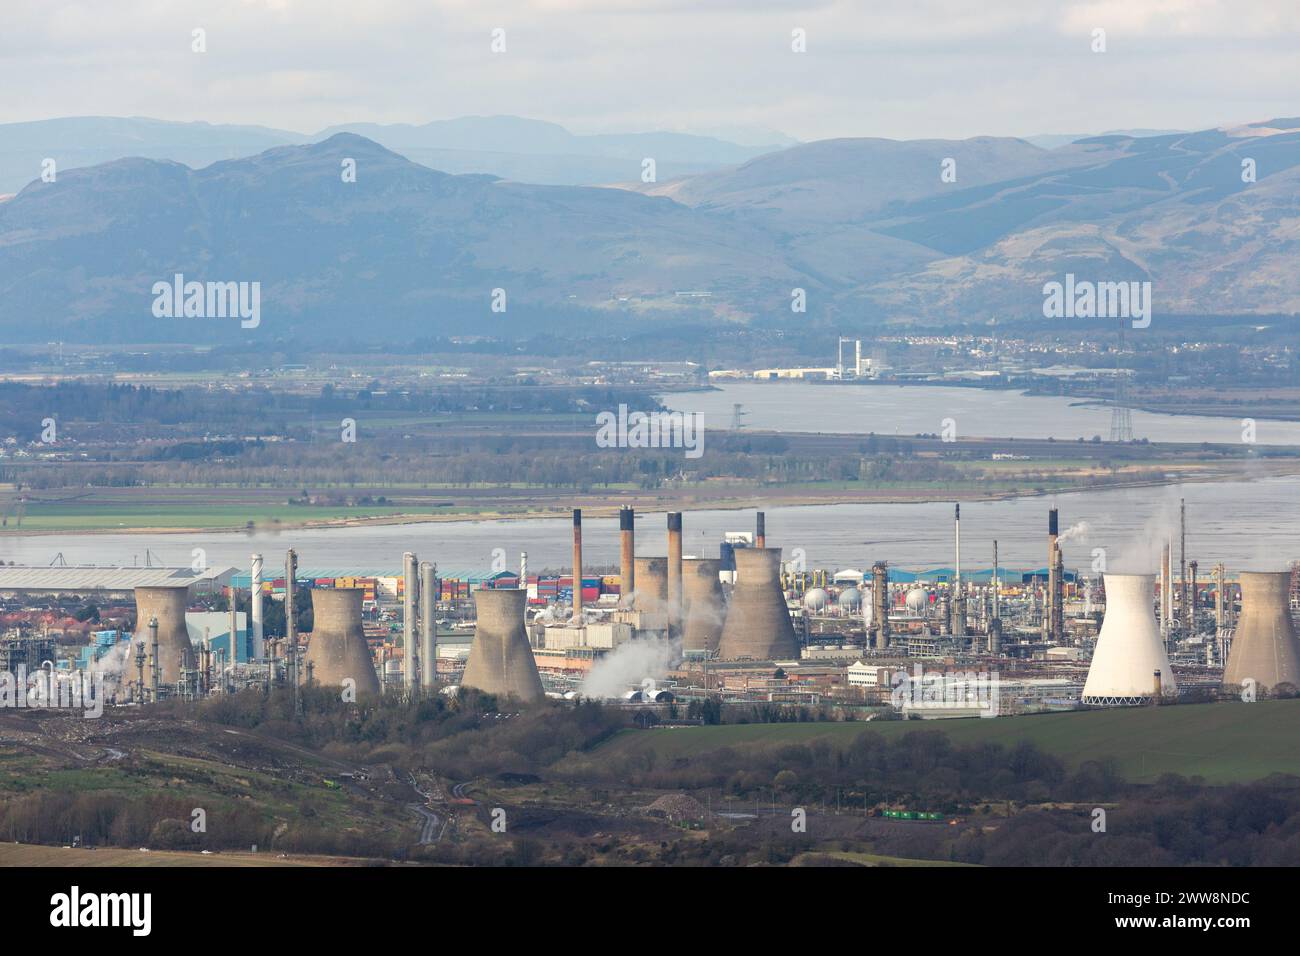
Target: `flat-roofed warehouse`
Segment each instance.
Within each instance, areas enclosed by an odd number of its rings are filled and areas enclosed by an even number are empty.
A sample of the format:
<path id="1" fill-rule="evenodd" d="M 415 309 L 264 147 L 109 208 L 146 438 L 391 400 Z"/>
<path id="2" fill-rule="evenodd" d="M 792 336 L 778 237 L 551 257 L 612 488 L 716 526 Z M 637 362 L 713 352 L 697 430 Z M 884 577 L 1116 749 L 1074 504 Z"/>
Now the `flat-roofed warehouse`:
<path id="1" fill-rule="evenodd" d="M 217 593 L 229 584 L 236 569 L 229 567 L 196 571 L 192 568 L 144 567 L 58 566 L 52 567 L 0 566 L 0 596 L 11 597 L 34 594 L 59 596 L 64 595 L 96 595 L 131 598 L 136 587 L 162 587 L 188 585 L 192 594 Z"/>

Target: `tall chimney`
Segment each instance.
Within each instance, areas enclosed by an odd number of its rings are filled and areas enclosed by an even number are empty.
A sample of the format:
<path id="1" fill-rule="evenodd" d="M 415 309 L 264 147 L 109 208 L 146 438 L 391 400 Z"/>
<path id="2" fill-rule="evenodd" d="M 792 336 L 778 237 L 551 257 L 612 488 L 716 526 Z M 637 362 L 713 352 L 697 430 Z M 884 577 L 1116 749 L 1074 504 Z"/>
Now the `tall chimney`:
<path id="1" fill-rule="evenodd" d="M 1053 642 L 1057 639 L 1055 627 L 1059 585 L 1056 572 L 1057 564 L 1056 557 L 1059 532 L 1059 523 L 1058 510 L 1050 507 L 1048 525 L 1047 578 L 1043 627 L 1043 636 L 1046 641 Z"/>
<path id="2" fill-rule="evenodd" d="M 765 540 L 765 513 L 760 511 L 756 516 L 756 530 L 754 547 L 761 549 L 766 547 Z"/>
<path id="3" fill-rule="evenodd" d="M 573 527 L 572 570 L 573 579 L 572 594 L 573 620 L 578 623 L 582 623 L 582 516 L 581 509 L 574 508 L 573 513 Z"/>
<path id="4" fill-rule="evenodd" d="M 678 512 L 670 512 L 667 516 L 667 556 L 668 630 L 670 638 L 678 636 L 681 630 L 682 600 L 682 552 L 682 514 Z"/>
<path id="5" fill-rule="evenodd" d="M 951 609 L 951 630 L 954 637 L 964 637 L 966 624 L 965 617 L 965 603 L 961 572 L 960 527 L 960 504 L 956 502 L 954 514 L 955 558 L 954 579 L 952 590 Z"/>
<path id="6" fill-rule="evenodd" d="M 635 552 L 634 529 L 634 509 L 626 506 L 620 509 L 620 597 L 619 604 L 625 607 L 631 606 L 635 589 Z"/>
<path id="7" fill-rule="evenodd" d="M 520 552 L 520 589 L 527 591 L 528 587 L 528 575 L 527 552 Z"/>
<path id="8" fill-rule="evenodd" d="M 435 644 L 436 640 L 436 590 L 434 564 L 426 561 L 419 564 L 420 675 L 421 684 L 427 694 L 435 682 L 436 668 Z"/>
<path id="9" fill-rule="evenodd" d="M 288 673 L 295 699 L 295 714 L 297 709 L 297 625 L 295 611 L 297 556 L 293 548 L 286 551 L 285 568 L 286 653 L 288 657 Z"/>
<path id="10" fill-rule="evenodd" d="M 993 545 L 993 572 L 991 584 L 992 590 L 992 617 L 989 624 L 988 645 L 989 653 L 995 656 L 999 655 L 1001 651 L 1000 589 L 1000 574 L 998 548 L 998 541 L 994 538 Z"/>
<path id="11" fill-rule="evenodd" d="M 266 655 L 264 644 L 263 621 L 263 594 L 262 590 L 263 558 L 262 554 L 253 554 L 251 560 L 250 601 L 251 621 L 253 640 L 253 658 L 262 660 Z"/>
<path id="12" fill-rule="evenodd" d="M 1184 637 L 1190 636 L 1191 624 L 1190 607 L 1187 588 L 1186 530 L 1186 516 L 1185 499 L 1180 499 L 1180 542 L 1179 581 L 1180 617 L 1184 625 L 1182 631 Z"/>
<path id="13" fill-rule="evenodd" d="M 886 561 L 878 561 L 873 564 L 872 572 L 873 578 L 872 594 L 873 606 L 873 621 L 875 633 L 875 649 L 880 650 L 888 649 L 889 641 L 889 624 L 888 613 L 890 605 L 888 590 L 888 570 Z"/>
<path id="14" fill-rule="evenodd" d="M 413 552 L 405 552 L 403 556 L 403 638 L 404 648 L 403 669 L 404 683 L 407 694 L 413 696 L 418 691 L 419 675 L 419 655 L 416 622 L 417 618 L 418 580 L 418 558 Z"/>

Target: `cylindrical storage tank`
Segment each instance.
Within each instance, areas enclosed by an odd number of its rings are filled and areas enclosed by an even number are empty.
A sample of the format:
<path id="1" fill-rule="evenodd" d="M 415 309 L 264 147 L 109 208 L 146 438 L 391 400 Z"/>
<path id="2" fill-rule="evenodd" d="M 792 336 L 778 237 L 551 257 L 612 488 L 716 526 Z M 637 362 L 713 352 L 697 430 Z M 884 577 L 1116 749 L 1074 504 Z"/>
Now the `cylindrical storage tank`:
<path id="1" fill-rule="evenodd" d="M 1153 607 L 1155 575 L 1107 574 L 1103 576 L 1107 600 L 1105 615 L 1083 691 L 1083 703 L 1107 706 L 1133 705 L 1150 702 L 1155 694 L 1155 672 L 1160 672 L 1161 695 L 1176 695 L 1177 687 L 1156 622 Z"/>
<path id="2" fill-rule="evenodd" d="M 461 685 L 504 697 L 512 696 L 524 702 L 531 702 L 543 699 L 543 689 L 525 628 L 526 591 L 515 589 L 502 590 L 482 589 L 473 592 L 477 618 L 477 626 Z"/>
<path id="3" fill-rule="evenodd" d="M 1288 593 L 1290 584 L 1290 572 L 1243 572 L 1240 576 L 1242 605 L 1223 678 L 1224 687 L 1240 687 L 1253 680 L 1258 691 L 1266 692 L 1282 684 L 1300 687 L 1300 648 L 1289 611 Z"/>
<path id="4" fill-rule="evenodd" d="M 372 657 L 365 640 L 362 623 L 363 588 L 315 589 L 310 591 L 313 611 L 313 625 L 303 665 L 311 664 L 313 682 L 324 687 L 344 687 L 347 680 L 353 681 L 358 696 L 378 693 L 380 688 Z"/>
<path id="5" fill-rule="evenodd" d="M 634 575 L 636 586 L 634 605 L 636 610 L 657 613 L 666 613 L 667 601 L 667 559 L 663 557 L 636 557 L 634 561 Z"/>
<path id="6" fill-rule="evenodd" d="M 684 652 L 717 652 L 726 615 L 726 606 L 720 580 L 720 563 L 719 559 L 689 558 L 683 560 L 683 587 L 684 619 L 682 648 Z"/>
<path id="7" fill-rule="evenodd" d="M 721 659 L 748 659 L 759 660 L 790 659 L 798 656 L 799 646 L 779 582 L 781 548 L 747 548 L 736 550 L 737 577 L 720 642 L 719 655 Z"/>
<path id="8" fill-rule="evenodd" d="M 803 601 L 804 606 L 809 610 L 815 612 L 823 610 L 826 606 L 829 599 L 828 592 L 821 588 L 812 588 L 804 594 Z"/>
<path id="9" fill-rule="evenodd" d="M 196 659 L 185 621 L 185 614 L 188 601 L 188 586 L 179 586 L 135 587 L 134 592 L 136 607 L 136 622 L 135 641 L 145 641 L 146 655 L 152 655 L 152 637 L 149 626 L 150 618 L 156 618 L 158 623 L 157 636 L 161 684 L 174 684 L 180 680 L 182 669 L 193 670 L 196 666 Z M 146 683 L 150 679 L 146 671 Z"/>

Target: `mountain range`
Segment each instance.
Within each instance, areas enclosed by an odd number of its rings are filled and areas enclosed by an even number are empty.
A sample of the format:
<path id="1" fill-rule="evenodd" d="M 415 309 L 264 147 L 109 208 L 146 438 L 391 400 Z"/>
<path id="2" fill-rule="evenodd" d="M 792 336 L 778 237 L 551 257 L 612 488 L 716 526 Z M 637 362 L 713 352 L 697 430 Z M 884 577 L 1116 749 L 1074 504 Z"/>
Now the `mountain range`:
<path id="1" fill-rule="evenodd" d="M 579 135 L 553 123 L 511 116 L 490 116 L 433 121 L 422 125 L 359 123 L 338 125 L 312 135 L 267 127 L 175 122 L 145 118 L 73 117 L 0 125 L 0 195 L 14 193 L 40 174 L 44 159 L 54 158 L 60 170 L 137 157 L 172 160 L 197 169 L 222 160 L 248 156 L 276 146 L 318 143 L 341 131 L 360 134 L 428 167 L 451 173 L 486 173 L 521 182 L 558 185 L 602 184 L 640 179 L 643 158 L 655 158 L 659 178 L 672 178 L 735 164 L 798 142 L 775 131 L 739 129 L 720 131 L 744 140 L 744 144 L 715 136 L 673 132 Z"/>
<path id="2" fill-rule="evenodd" d="M 1156 314 L 1293 313 L 1300 309 L 1300 278 L 1294 269 L 1300 201 L 1300 119 L 1280 119 L 1233 128 L 1143 137 L 1108 134 L 1048 150 L 1012 138 L 906 141 L 849 138 L 796 145 L 706 171 L 618 189 L 534 184 L 433 170 L 356 132 L 337 132 L 318 143 L 283 145 L 195 170 L 178 161 L 132 158 L 60 171 L 55 182 L 33 181 L 0 207 L 0 331 L 8 340 L 201 341 L 249 334 L 398 337 L 419 334 L 614 333 L 671 324 L 755 323 L 796 329 L 810 322 L 864 331 L 883 322 L 1042 319 L 1042 283 L 1071 274 L 1096 281 L 1151 280 Z M 258 281 L 261 285 L 261 332 L 249 332 L 227 319 L 160 319 L 151 314 L 152 287 L 178 273 L 197 281 Z M 566 137 L 538 129 L 538 156 L 564 155 Z M 808 314 L 791 314 L 792 289 L 806 289 Z M 496 289 L 504 290 L 506 311 L 491 310 Z M 347 160 L 355 161 L 355 183 L 340 174 Z M 453 126 L 430 142 L 455 143 Z M 243 126 L 238 135 L 256 138 L 267 131 Z M 600 138 L 589 148 L 622 148 Z"/>

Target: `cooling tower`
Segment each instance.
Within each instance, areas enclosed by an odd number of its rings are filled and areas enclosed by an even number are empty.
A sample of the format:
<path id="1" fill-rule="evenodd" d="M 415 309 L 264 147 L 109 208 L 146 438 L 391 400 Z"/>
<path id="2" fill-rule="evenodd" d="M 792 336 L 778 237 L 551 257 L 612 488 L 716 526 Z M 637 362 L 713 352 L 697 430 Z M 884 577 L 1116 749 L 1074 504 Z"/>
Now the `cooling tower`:
<path id="1" fill-rule="evenodd" d="M 353 679 L 358 696 L 379 693 L 380 685 L 364 635 L 362 625 L 363 588 L 317 589 L 311 591 L 314 623 L 305 657 L 306 665 L 312 667 L 312 678 L 316 684 L 327 687 L 342 687 L 345 679 Z"/>
<path id="2" fill-rule="evenodd" d="M 134 591 L 136 604 L 136 641 L 143 641 L 151 654 L 150 618 L 156 618 L 158 623 L 157 640 L 161 683 L 173 685 L 181 679 L 181 669 L 192 670 L 196 667 L 196 660 L 185 622 L 185 615 L 188 598 L 188 586 L 163 586 L 159 587 L 136 587 Z"/>
<path id="3" fill-rule="evenodd" d="M 726 611 L 726 607 L 720 581 L 720 559 L 689 558 L 683 560 L 683 607 L 684 623 L 682 648 L 684 652 L 713 653 L 718 650 Z"/>
<path id="4" fill-rule="evenodd" d="M 1160 671 L 1162 693 L 1170 696 L 1178 692 L 1156 621 L 1153 606 L 1155 575 L 1105 574 L 1106 611 L 1083 691 L 1083 703 L 1107 706 L 1131 705 L 1151 702 L 1153 695 L 1153 672 Z"/>
<path id="5" fill-rule="evenodd" d="M 798 657 L 799 647 L 779 581 L 781 548 L 737 548 L 734 553 L 736 564 L 736 581 L 720 641 L 719 654 L 720 659 L 741 659 L 768 660 Z"/>
<path id="6" fill-rule="evenodd" d="M 543 697 L 543 689 L 525 628 L 526 591 L 517 589 L 490 590 L 473 591 L 477 617 L 477 628 L 461 683 L 465 687 L 471 687 L 500 696 L 512 696 L 524 702 L 538 701 Z"/>
<path id="7" fill-rule="evenodd" d="M 1240 576 L 1242 606 L 1223 679 L 1224 686 L 1240 686 L 1252 679 L 1259 690 L 1264 691 L 1284 683 L 1300 686 L 1300 649 L 1288 609 L 1289 572 L 1243 572 Z"/>
<path id="8" fill-rule="evenodd" d="M 636 557 L 634 561 L 634 577 L 636 584 L 633 605 L 636 610 L 653 613 L 665 613 L 667 606 L 667 557 Z"/>

